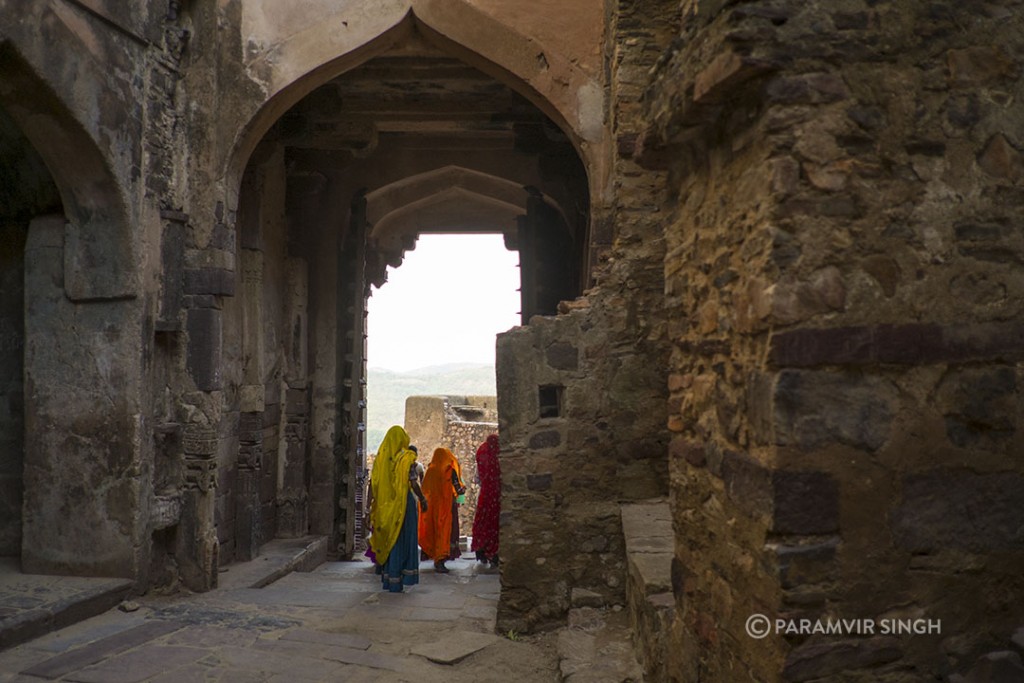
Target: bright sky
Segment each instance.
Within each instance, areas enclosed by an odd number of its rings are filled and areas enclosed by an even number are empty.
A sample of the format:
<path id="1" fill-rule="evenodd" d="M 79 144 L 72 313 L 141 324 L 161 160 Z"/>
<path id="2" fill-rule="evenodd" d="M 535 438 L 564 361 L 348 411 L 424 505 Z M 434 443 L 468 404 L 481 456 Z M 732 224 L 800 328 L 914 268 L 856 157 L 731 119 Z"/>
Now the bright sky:
<path id="1" fill-rule="evenodd" d="M 404 261 L 398 269 L 388 268 L 388 280 L 380 289 L 374 288 L 368 304 L 368 366 L 401 371 L 448 363 L 465 362 L 493 364 L 495 359 L 495 335 L 520 324 L 518 252 L 505 249 L 502 236 L 497 234 L 451 235 L 428 234 L 420 237 L 414 249 L 405 253 Z"/>

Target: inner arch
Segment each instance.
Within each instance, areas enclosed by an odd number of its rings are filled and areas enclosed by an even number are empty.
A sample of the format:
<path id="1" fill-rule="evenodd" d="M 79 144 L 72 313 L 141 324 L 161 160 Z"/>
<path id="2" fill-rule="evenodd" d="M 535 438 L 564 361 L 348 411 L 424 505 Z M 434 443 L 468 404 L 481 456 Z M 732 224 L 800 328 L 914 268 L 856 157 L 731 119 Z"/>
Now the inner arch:
<path id="1" fill-rule="evenodd" d="M 588 177 L 572 136 L 519 90 L 466 62 L 412 22 L 365 48 L 369 59 L 332 75 L 323 70 L 282 91 L 290 94 L 263 109 L 278 114 L 255 145 L 239 188 L 237 246 L 243 279 L 235 298 L 225 304 L 225 353 L 244 359 L 237 377 L 225 379 L 239 386 L 238 394 L 255 398 L 238 408 L 253 425 L 278 420 L 262 443 L 260 467 L 251 466 L 252 450 L 240 447 L 235 490 L 223 491 L 219 527 L 232 529 L 220 552 L 226 561 L 251 557 L 262 543 L 276 536 L 329 535 L 333 554 L 346 557 L 358 550 L 365 456 L 367 297 L 372 286 L 380 286 L 423 232 L 487 232 L 503 234 L 505 247 L 519 252 L 522 321 L 556 313 L 559 301 L 578 297 L 587 279 L 589 207 Z"/>

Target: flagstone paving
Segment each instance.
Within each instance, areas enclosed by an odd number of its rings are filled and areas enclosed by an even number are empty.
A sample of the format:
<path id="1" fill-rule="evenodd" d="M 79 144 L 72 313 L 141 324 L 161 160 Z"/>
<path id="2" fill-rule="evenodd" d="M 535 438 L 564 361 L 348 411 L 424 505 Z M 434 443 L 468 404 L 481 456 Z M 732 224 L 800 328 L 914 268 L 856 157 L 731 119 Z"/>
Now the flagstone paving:
<path id="1" fill-rule="evenodd" d="M 41 683 L 48 680 L 87 683 L 333 682 L 337 681 L 442 683 L 497 680 L 558 681 L 559 676 L 554 634 L 510 639 L 493 634 L 500 583 L 497 572 L 468 560 L 455 560 L 450 575 L 435 575 L 428 561 L 421 566 L 421 583 L 401 595 L 381 591 L 379 579 L 367 561 L 326 563 L 310 573 L 291 573 L 262 588 L 250 588 L 251 581 L 225 580 L 222 588 L 198 595 L 142 596 L 135 612 L 114 609 L 0 652 L 0 683 Z"/>

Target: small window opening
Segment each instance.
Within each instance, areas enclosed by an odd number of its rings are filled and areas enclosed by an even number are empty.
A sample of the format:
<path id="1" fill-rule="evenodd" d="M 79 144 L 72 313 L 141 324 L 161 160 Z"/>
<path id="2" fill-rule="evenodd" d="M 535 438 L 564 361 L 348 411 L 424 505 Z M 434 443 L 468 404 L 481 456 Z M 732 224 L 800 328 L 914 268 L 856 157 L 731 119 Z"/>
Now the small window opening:
<path id="1" fill-rule="evenodd" d="M 554 418 L 561 416 L 561 408 L 563 387 L 556 385 L 545 385 L 539 387 L 539 418 Z"/>

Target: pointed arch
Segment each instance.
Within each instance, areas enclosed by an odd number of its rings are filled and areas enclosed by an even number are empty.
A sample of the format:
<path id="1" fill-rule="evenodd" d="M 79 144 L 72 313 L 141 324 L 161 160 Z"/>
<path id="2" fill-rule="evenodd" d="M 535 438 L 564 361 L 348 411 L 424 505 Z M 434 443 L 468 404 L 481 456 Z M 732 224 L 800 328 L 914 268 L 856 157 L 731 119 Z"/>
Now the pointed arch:
<path id="1" fill-rule="evenodd" d="M 397 248 L 404 235 L 415 235 L 430 229 L 449 231 L 489 231 L 514 234 L 517 217 L 527 213 L 531 194 L 525 187 L 507 179 L 459 166 L 450 165 L 406 177 L 366 194 L 366 216 L 371 227 L 370 236 L 382 248 Z M 542 198 L 551 208 L 564 216 L 559 208 L 547 198 Z"/>
<path id="2" fill-rule="evenodd" d="M 415 236 L 425 232 L 497 232 L 506 234 L 514 229 L 516 218 L 524 212 L 522 207 L 458 187 L 451 187 L 395 208 L 383 216 L 371 231 L 371 238 L 378 247 L 387 250 L 401 249 L 404 236 Z"/>
<path id="3" fill-rule="evenodd" d="M 0 103 L 38 153 L 52 176 L 59 192 L 68 224 L 65 231 L 65 289 L 70 299 L 80 301 L 129 298 L 137 295 L 139 286 L 136 264 L 134 239 L 128 218 L 127 204 L 108 162 L 93 139 L 57 94 L 40 78 L 9 42 L 0 45 Z"/>
<path id="4" fill-rule="evenodd" d="M 367 12 L 365 8 L 340 8 L 315 15 L 317 19 L 284 36 L 248 36 L 249 44 L 261 46 L 259 54 L 245 65 L 249 77 L 261 83 L 266 95 L 257 108 L 244 117 L 238 134 L 225 161 L 225 176 L 231 199 L 236 196 L 244 168 L 255 147 L 278 118 L 314 89 L 401 43 L 416 31 L 445 51 L 518 91 L 552 119 L 569 137 L 588 169 L 604 132 L 604 92 L 602 86 L 555 47 L 527 36 L 464 0 L 394 0 Z M 269 22 L 253 22 L 252 31 L 258 34 Z"/>

